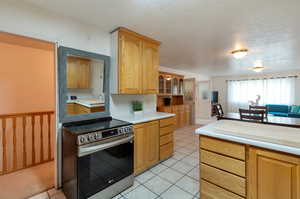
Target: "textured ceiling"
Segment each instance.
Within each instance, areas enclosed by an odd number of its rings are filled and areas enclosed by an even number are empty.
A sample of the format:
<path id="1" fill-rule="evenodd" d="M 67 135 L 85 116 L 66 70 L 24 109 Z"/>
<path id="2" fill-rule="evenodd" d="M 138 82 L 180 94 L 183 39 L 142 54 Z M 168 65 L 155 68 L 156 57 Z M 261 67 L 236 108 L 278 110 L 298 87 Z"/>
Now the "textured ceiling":
<path id="1" fill-rule="evenodd" d="M 246 1 L 236 0 L 87 0 L 23 0 L 28 3 L 61 15 L 68 16 L 85 23 L 96 25 L 101 29 L 108 32 L 119 26 L 123 26 L 161 41 L 161 65 L 177 69 L 211 75 L 226 75 L 254 73 L 248 69 L 253 65 L 255 60 L 261 60 L 267 68 L 266 72 L 291 70 L 300 68 L 300 27 L 299 23 L 300 15 L 300 0 L 250 0 Z M 249 48 L 249 53 L 247 57 L 241 60 L 234 60 L 229 52 L 238 46 Z"/>

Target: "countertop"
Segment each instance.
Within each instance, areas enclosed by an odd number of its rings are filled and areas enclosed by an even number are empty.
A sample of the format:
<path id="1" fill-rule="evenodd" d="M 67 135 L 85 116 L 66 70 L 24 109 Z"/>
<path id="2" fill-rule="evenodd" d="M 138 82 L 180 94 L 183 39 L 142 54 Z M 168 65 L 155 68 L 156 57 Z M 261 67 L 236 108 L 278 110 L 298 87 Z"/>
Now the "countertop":
<path id="1" fill-rule="evenodd" d="M 135 124 L 151 121 L 167 118 L 174 116 L 176 115 L 171 113 L 157 112 L 146 112 L 144 113 L 140 113 L 135 115 L 132 113 L 133 114 L 115 115 L 112 117 L 114 118 Z"/>
<path id="2" fill-rule="evenodd" d="M 264 124 L 230 120 L 219 120 L 203 127 L 196 129 L 195 133 L 202 135 L 240 143 L 264 148 L 279 151 L 297 155 L 300 155 L 300 129 L 296 128 Z"/>
<path id="3" fill-rule="evenodd" d="M 268 115 L 268 117 L 264 119 L 263 123 L 273 125 L 286 126 L 291 127 L 300 128 L 300 118 L 281 117 L 278 116 Z M 240 114 L 238 113 L 228 113 L 221 116 L 220 115 L 220 119 L 238 120 L 240 120 Z"/>
<path id="4" fill-rule="evenodd" d="M 74 103 L 79 104 L 86 107 L 90 108 L 95 107 L 105 106 L 105 104 L 103 103 L 95 103 L 99 101 L 95 100 L 88 100 L 78 99 L 76 100 L 67 100 L 67 103 Z"/>

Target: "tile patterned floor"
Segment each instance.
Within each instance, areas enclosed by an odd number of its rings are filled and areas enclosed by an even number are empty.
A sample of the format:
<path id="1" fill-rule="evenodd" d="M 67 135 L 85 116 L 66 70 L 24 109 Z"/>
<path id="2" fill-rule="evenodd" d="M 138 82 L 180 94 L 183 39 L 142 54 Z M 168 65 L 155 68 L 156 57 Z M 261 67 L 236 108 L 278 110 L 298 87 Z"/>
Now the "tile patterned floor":
<path id="1" fill-rule="evenodd" d="M 112 199 L 194 199 L 199 198 L 199 153 L 198 136 L 194 134 L 195 129 L 200 126 L 189 126 L 176 130 L 174 133 L 174 149 L 175 151 L 174 156 L 136 177 L 135 180 L 134 185 L 117 196 Z M 47 192 L 31 198 L 29 199 L 65 199 L 65 197 L 61 191 L 51 190 Z"/>

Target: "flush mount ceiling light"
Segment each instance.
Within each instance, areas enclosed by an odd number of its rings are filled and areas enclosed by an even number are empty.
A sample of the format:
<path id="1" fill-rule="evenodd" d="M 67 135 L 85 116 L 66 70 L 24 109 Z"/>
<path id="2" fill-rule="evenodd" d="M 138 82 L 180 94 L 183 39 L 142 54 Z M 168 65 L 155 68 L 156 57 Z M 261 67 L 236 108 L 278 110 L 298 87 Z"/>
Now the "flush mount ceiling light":
<path id="1" fill-rule="evenodd" d="M 265 68 L 262 64 L 262 61 L 259 60 L 255 62 L 253 67 L 250 69 L 253 70 L 253 71 L 258 73 L 263 71 Z"/>
<path id="2" fill-rule="evenodd" d="M 233 58 L 240 59 L 246 56 L 248 52 L 248 50 L 246 49 L 237 49 L 239 50 L 235 50 L 230 53 L 235 57 Z"/>

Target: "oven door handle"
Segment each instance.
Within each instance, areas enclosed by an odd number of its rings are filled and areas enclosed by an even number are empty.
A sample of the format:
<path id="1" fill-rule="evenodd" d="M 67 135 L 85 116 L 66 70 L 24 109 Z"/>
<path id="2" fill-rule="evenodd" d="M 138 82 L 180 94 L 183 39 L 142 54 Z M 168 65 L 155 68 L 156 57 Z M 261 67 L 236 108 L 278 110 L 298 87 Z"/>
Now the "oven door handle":
<path id="1" fill-rule="evenodd" d="M 132 141 L 134 136 L 132 134 L 131 136 L 118 140 L 111 142 L 106 143 L 92 146 L 80 146 L 78 149 L 78 156 L 80 157 L 84 156 L 100 151 L 105 150 L 105 149 L 120 145 Z"/>

